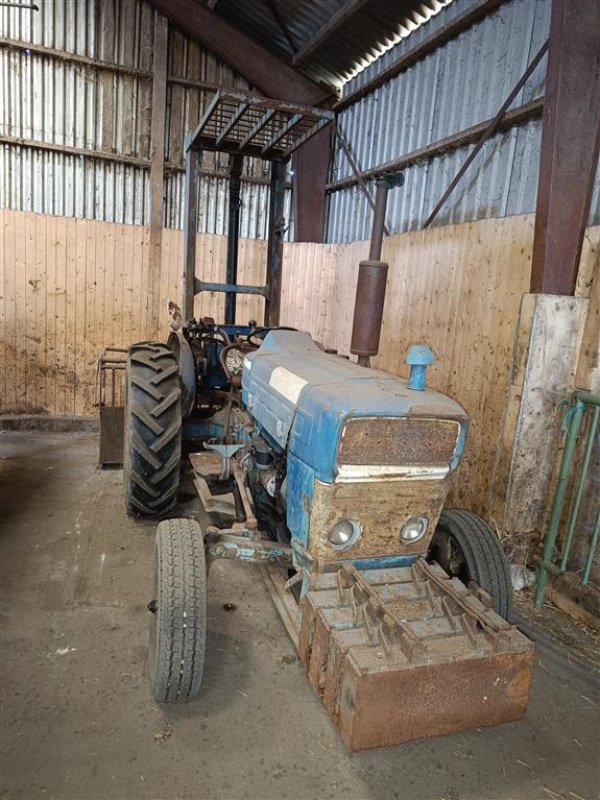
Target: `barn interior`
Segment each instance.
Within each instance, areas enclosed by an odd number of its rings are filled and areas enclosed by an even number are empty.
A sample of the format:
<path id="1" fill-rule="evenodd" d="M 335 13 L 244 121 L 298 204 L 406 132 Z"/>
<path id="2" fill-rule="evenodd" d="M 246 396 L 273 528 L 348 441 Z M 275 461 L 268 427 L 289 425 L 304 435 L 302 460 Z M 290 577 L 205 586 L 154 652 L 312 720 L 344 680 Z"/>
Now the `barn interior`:
<path id="1" fill-rule="evenodd" d="M 1 656 L 0 779 L 6 798 L 343 798 L 592 800 L 600 784 L 599 716 L 600 530 L 600 3 L 590 0 L 9 0 L 0 3 L 0 440 Z M 175 494 L 150 517 L 127 495 L 128 402 L 132 344 L 168 342 L 179 331 L 205 332 L 223 323 L 263 334 L 272 327 L 289 343 L 295 331 L 308 333 L 328 358 L 416 385 L 420 368 L 427 389 L 459 404 L 468 420 L 468 434 L 444 508 L 466 510 L 484 521 L 504 561 L 513 604 L 507 622 L 529 647 L 525 713 L 468 712 L 473 687 L 456 671 L 434 679 L 427 704 L 403 695 L 420 720 L 407 733 L 401 703 L 382 711 L 360 747 L 328 706 L 281 596 L 295 588 L 302 600 L 310 582 L 293 555 L 296 574 L 279 590 L 260 559 L 292 558 L 294 531 L 278 550 L 220 558 L 204 489 L 183 448 Z M 206 584 L 206 657 L 201 691 L 186 704 L 156 703 L 148 645 L 157 523 L 171 516 L 200 524 L 211 565 Z M 501 639 L 508 628 L 489 615 L 462 632 L 472 641 L 488 623 Z M 400 510 L 391 504 L 377 515 L 382 541 Z M 360 289 L 370 265 L 381 281 L 370 294 Z M 181 355 L 177 355 L 182 392 L 189 388 Z M 249 412 L 247 372 L 238 392 Z M 452 709 L 452 724 L 439 724 L 440 709 Z M 386 694 L 379 690 L 370 707 L 385 707 Z M 379 567 L 409 569 L 402 560 Z M 233 483 L 234 502 L 246 499 Z"/>

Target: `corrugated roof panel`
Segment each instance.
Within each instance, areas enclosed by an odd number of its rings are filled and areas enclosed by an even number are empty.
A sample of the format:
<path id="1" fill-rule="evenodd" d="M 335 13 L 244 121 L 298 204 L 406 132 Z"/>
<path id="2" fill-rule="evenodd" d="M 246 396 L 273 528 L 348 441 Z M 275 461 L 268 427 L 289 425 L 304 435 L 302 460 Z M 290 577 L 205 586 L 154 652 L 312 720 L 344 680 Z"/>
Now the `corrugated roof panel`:
<path id="1" fill-rule="evenodd" d="M 394 45 L 400 35 L 405 35 L 434 16 L 449 0 L 372 0 L 361 8 L 335 30 L 332 35 L 298 65 L 301 70 L 315 80 L 340 86 L 368 63 Z M 279 0 L 274 4 L 279 21 L 273 11 L 273 6 L 263 0 L 219 0 L 216 12 L 234 25 L 288 61 L 344 6 L 347 0 Z M 284 31 L 278 21 L 283 23 Z"/>

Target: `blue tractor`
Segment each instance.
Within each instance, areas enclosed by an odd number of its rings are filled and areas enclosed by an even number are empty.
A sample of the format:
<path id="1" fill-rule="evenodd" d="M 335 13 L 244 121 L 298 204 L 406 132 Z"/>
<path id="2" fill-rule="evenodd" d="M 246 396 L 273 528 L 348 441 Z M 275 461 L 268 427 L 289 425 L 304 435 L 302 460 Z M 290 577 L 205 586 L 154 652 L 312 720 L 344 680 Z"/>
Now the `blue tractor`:
<path id="1" fill-rule="evenodd" d="M 352 346 L 359 363 L 324 350 L 309 334 L 278 326 L 277 243 L 270 242 L 272 283 L 261 290 L 268 302 L 264 325 L 235 325 L 235 294 L 257 287 L 239 287 L 229 259 L 227 285 L 196 284 L 195 288 L 226 291 L 226 324 L 194 319 L 173 305 L 168 343 L 144 342 L 128 349 L 125 424 L 124 491 L 128 514 L 160 517 L 156 535 L 149 670 L 155 699 L 169 704 L 188 701 L 200 692 L 206 640 L 206 578 L 209 565 L 217 557 L 259 565 L 314 685 L 353 750 L 517 718 L 523 715 L 528 698 L 531 646 L 509 623 L 511 589 L 508 565 L 495 532 L 476 514 L 444 508 L 467 441 L 468 419 L 455 401 L 427 387 L 426 372 L 435 357 L 426 345 L 414 345 L 408 352 L 409 379 L 404 380 L 370 368 L 368 359 L 377 352 L 387 268 L 379 259 L 387 189 L 402 180 L 397 176 L 379 186 L 370 260 L 360 264 Z M 431 705 L 428 692 L 439 691 L 428 672 L 434 664 L 451 676 L 469 675 L 462 692 L 437 702 L 438 712 L 420 727 L 418 707 L 408 727 L 405 677 L 410 666 L 413 697 Z M 184 450 L 201 500 L 215 522 L 203 530 L 194 518 L 169 518 L 177 504 Z M 368 717 L 397 692 L 398 712 L 375 726 Z M 396 680 L 359 703 L 360 694 L 393 674 Z M 457 716 L 456 700 L 472 712 Z"/>

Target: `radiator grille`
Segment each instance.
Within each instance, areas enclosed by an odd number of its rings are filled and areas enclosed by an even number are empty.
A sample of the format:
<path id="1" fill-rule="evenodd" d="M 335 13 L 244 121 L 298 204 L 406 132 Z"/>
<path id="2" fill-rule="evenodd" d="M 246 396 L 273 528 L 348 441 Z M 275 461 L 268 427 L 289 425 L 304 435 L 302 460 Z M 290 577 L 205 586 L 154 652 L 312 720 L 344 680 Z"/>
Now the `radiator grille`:
<path id="1" fill-rule="evenodd" d="M 417 418 L 398 418 L 371 417 L 350 419 L 343 430 L 338 459 L 340 465 L 370 465 L 393 466 L 443 465 L 449 463 L 453 457 L 460 428 L 459 423 L 455 420 L 448 420 Z"/>

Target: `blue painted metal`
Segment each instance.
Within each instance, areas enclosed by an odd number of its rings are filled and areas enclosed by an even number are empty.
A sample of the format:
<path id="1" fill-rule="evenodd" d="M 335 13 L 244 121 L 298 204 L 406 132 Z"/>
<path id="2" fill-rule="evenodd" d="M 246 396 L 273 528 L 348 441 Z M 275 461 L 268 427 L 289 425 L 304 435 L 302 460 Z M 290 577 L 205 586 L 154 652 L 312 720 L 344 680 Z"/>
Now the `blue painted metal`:
<path id="1" fill-rule="evenodd" d="M 352 417 L 390 417 L 423 416 L 457 420 L 461 427 L 461 447 L 466 435 L 466 413 L 456 402 L 437 392 L 426 390 L 414 395 L 404 380 L 376 370 L 366 370 L 347 360 L 324 353 L 306 333 L 275 331 L 268 334 L 260 350 L 246 355 L 242 386 L 242 399 L 260 428 L 276 442 L 280 450 L 286 450 L 312 468 L 315 477 L 325 482 L 333 482 L 337 475 L 337 455 L 340 440 L 347 420 Z M 460 455 L 455 453 L 452 469 L 458 462 Z"/>
<path id="2" fill-rule="evenodd" d="M 216 535 L 207 536 L 207 552 L 211 557 L 218 558 L 233 559 L 255 564 L 276 563 L 286 566 L 292 566 L 292 551 L 289 546 L 273 541 L 262 539 L 252 539 L 242 535 L 220 532 Z"/>
<path id="3" fill-rule="evenodd" d="M 416 555 L 412 556 L 391 556 L 357 559 L 350 559 L 340 563 L 351 564 L 360 570 L 379 570 L 403 567 L 411 567 L 421 556 Z"/>
<path id="4" fill-rule="evenodd" d="M 292 544 L 296 541 L 307 548 L 309 541 L 309 527 L 310 511 L 312 507 L 314 494 L 314 470 L 291 452 L 288 457 L 287 464 L 288 496 L 290 500 L 287 505 L 287 525 L 292 535 Z"/>
<path id="5" fill-rule="evenodd" d="M 233 535 L 230 531 L 220 532 L 218 538 L 210 537 L 209 553 L 217 557 L 233 558 L 253 563 L 273 560 L 293 566 L 303 574 L 301 592 L 308 590 L 314 563 L 309 553 L 310 519 L 316 480 L 331 484 L 338 476 L 338 450 L 348 419 L 360 417 L 418 417 L 455 420 L 459 426 L 459 433 L 449 471 L 457 467 L 464 449 L 467 433 L 467 416 L 460 406 L 445 396 L 423 387 L 416 392 L 411 390 L 409 382 L 375 370 L 365 370 L 356 364 L 323 352 L 307 334 L 294 331 L 274 330 L 267 333 L 260 349 L 245 354 L 242 384 L 242 402 L 255 422 L 255 430 L 231 428 L 230 433 L 232 446 L 248 445 L 253 436 L 260 434 L 286 461 L 287 527 L 291 535 L 290 546 Z M 380 570 L 411 566 L 418 557 L 393 554 L 379 557 L 346 559 L 337 563 L 354 564 L 358 569 Z M 223 440 L 223 427 L 208 420 L 196 419 L 185 424 L 184 433 L 185 438 Z M 428 346 L 420 345 L 409 350 L 407 361 L 412 367 L 424 369 L 436 359 Z M 244 326 L 215 326 L 215 332 L 224 331 L 230 339 L 235 334 L 247 335 L 252 330 Z"/>
<path id="6" fill-rule="evenodd" d="M 410 347 L 405 358 L 405 363 L 410 366 L 410 371 L 408 383 L 408 388 L 412 390 L 423 391 L 426 389 L 426 381 L 427 367 L 435 363 L 436 358 L 432 350 L 426 345 L 420 344 L 413 344 Z"/>

